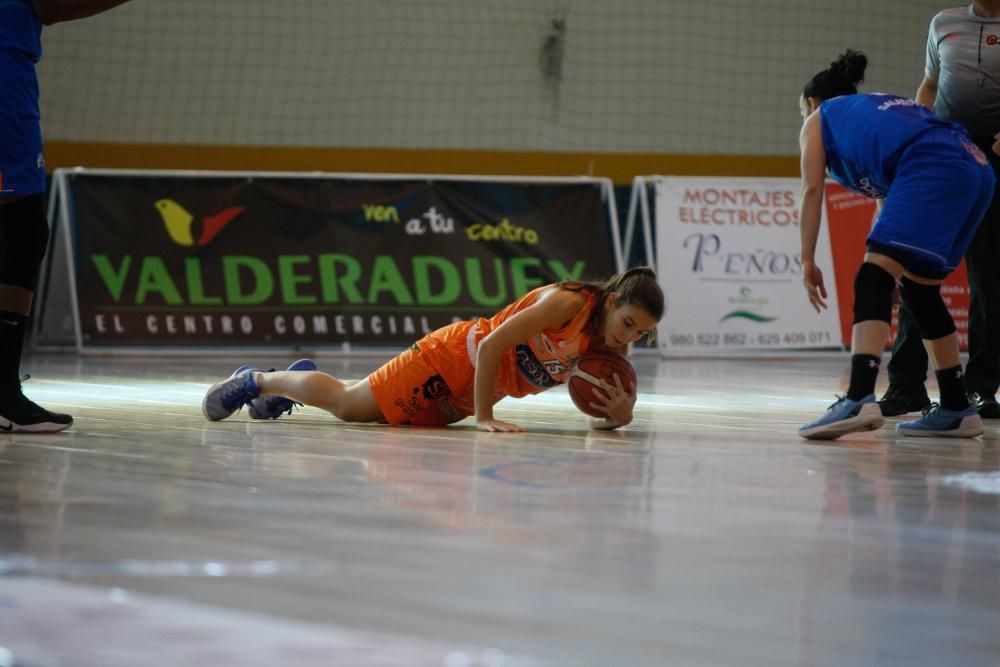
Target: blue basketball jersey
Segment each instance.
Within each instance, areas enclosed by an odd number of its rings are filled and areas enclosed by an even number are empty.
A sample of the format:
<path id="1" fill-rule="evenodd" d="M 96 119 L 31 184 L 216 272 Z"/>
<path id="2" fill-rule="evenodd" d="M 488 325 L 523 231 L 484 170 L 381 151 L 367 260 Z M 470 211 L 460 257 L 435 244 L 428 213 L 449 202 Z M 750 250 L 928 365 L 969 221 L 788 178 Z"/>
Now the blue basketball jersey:
<path id="1" fill-rule="evenodd" d="M 886 202 L 867 239 L 869 250 L 878 253 L 901 252 L 905 255 L 890 255 L 914 274 L 929 278 L 941 278 L 955 269 L 966 251 L 992 197 L 995 180 L 986 156 L 975 146 L 962 126 L 942 119 L 912 99 L 886 94 L 855 94 L 831 99 L 820 105 L 822 135 L 829 175 L 848 188 Z"/>
<path id="2" fill-rule="evenodd" d="M 898 161 L 903 149 L 929 130 L 943 127 L 967 134 L 961 126 L 939 118 L 924 106 L 911 99 L 889 94 L 855 94 L 834 98 L 823 102 L 820 107 L 822 136 L 829 175 L 847 188 L 874 198 L 885 198 L 894 177 Z"/>
<path id="3" fill-rule="evenodd" d="M 37 63 L 41 56 L 41 40 L 42 24 L 35 11 L 30 0 L 0 0 L 0 49 L 7 49 L 21 52 L 29 57 L 32 64 Z"/>

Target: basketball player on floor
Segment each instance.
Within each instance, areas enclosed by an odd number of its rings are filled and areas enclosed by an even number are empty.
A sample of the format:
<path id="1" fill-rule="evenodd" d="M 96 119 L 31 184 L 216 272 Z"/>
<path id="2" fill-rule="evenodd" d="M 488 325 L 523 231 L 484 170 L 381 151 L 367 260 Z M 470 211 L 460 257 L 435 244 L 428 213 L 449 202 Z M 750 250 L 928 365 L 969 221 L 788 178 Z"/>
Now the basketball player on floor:
<path id="1" fill-rule="evenodd" d="M 479 431 L 524 431 L 519 425 L 494 418 L 493 405 L 505 396 L 521 397 L 542 392 L 568 380 L 573 363 L 587 351 L 606 349 L 624 352 L 628 345 L 645 336 L 651 338 L 664 310 L 664 297 L 651 268 L 633 268 L 599 283 L 567 281 L 536 288 L 491 317 L 459 322 L 434 331 L 361 381 L 347 384 L 315 369 L 307 359 L 296 363 L 289 371 L 267 372 L 248 366 L 241 367 L 229 378 L 211 387 L 203 400 L 203 412 L 209 421 L 223 420 L 247 404 L 251 418 L 273 418 L 291 410 L 293 402 L 321 408 L 346 421 L 423 425 L 446 425 L 474 415 Z M 595 389 L 593 407 L 607 417 L 590 419 L 591 428 L 610 429 L 631 423 L 636 396 L 636 386 L 622 386 L 619 378 L 603 392 Z"/>

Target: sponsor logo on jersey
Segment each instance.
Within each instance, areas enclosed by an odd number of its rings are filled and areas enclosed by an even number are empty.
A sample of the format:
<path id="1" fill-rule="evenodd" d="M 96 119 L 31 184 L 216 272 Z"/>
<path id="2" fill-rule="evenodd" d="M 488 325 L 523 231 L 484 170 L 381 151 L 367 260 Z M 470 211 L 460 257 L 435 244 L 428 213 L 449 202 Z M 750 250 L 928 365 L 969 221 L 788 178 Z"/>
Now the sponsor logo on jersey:
<path id="1" fill-rule="evenodd" d="M 521 375 L 532 384 L 538 387 L 547 389 L 559 384 L 550 374 L 545 365 L 538 360 L 533 351 L 526 343 L 520 343 L 515 348 L 515 363 Z"/>
<path id="2" fill-rule="evenodd" d="M 920 103 L 913 99 L 903 98 L 893 98 L 888 100 L 877 107 L 878 111 L 885 111 L 895 107 L 905 107 L 920 106 Z"/>

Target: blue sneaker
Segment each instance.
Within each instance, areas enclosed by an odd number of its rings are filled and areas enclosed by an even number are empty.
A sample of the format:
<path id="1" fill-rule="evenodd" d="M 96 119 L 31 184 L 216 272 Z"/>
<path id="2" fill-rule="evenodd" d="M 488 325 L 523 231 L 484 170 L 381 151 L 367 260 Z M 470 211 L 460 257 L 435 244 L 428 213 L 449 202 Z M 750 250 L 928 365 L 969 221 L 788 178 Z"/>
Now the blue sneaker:
<path id="1" fill-rule="evenodd" d="M 203 415 L 210 421 L 220 421 L 230 416 L 241 408 L 260 396 L 260 390 L 255 381 L 254 374 L 261 370 L 252 366 L 241 366 L 227 379 L 210 387 L 206 393 L 202 406 Z"/>
<path id="2" fill-rule="evenodd" d="M 286 413 L 290 414 L 295 406 L 300 404 L 281 396 L 274 395 L 257 398 L 250 403 L 249 414 L 252 419 L 276 419 Z M 314 371 L 318 369 L 315 362 L 309 359 L 300 359 L 289 366 L 287 371 Z"/>
<path id="3" fill-rule="evenodd" d="M 905 435 L 923 437 L 954 437 L 973 438 L 983 434 L 985 429 L 982 419 L 977 413 L 977 405 L 972 405 L 962 410 L 951 410 L 945 409 L 934 403 L 925 411 L 920 419 L 898 423 L 895 427 L 897 431 Z"/>
<path id="4" fill-rule="evenodd" d="M 857 402 L 841 395 L 836 402 L 829 407 L 827 413 L 819 419 L 803 426 L 798 430 L 801 436 L 808 439 L 834 439 L 851 432 L 876 430 L 883 425 L 884 419 L 874 394 L 870 394 Z"/>

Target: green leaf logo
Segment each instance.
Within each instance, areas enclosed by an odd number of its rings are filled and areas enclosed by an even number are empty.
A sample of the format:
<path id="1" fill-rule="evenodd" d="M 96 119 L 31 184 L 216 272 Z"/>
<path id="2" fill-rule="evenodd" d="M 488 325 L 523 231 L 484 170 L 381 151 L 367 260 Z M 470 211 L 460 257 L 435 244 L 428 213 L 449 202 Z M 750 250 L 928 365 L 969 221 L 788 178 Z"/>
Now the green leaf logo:
<path id="1" fill-rule="evenodd" d="M 728 319 L 735 318 L 744 318 L 759 323 L 764 323 L 773 321 L 779 318 L 775 316 L 771 317 L 762 315 L 750 311 L 742 310 L 736 310 L 725 315 L 720 319 L 720 323 Z"/>

